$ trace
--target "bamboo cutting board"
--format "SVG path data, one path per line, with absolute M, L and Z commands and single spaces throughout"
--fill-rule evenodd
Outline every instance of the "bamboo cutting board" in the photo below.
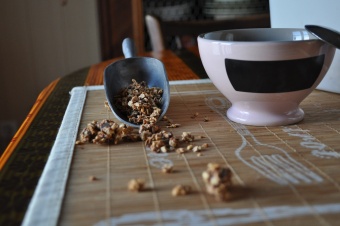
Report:
M 210 82 L 188 84 L 174 83 L 171 86 L 171 102 L 166 116 L 175 123 L 179 123 L 181 127 L 168 129 L 160 122 L 163 129 L 171 132 L 178 137 L 184 132 L 190 132 L 194 135 L 204 137 L 193 142 L 196 146 L 207 142 L 210 146 L 203 150 L 201 157 L 191 151 L 181 155 L 173 152 L 159 154 L 153 153 L 140 142 L 123 142 L 116 145 L 105 145 L 87 144 L 75 146 L 59 220 L 59 225 L 240 225 L 244 224 L 259 225 L 337 225 L 340 218 L 340 95 L 315 90 L 301 105 L 305 113 L 305 119 L 298 124 L 279 127 L 254 127 L 241 125 L 226 119 L 225 112 L 231 104 L 216 89 Z M 201 175 L 210 161 L 231 168 L 233 175 L 233 184 L 230 200 L 222 202 L 207 194 Z M 81 119 L 78 133 L 92 120 L 115 119 L 113 114 L 104 107 L 105 98 L 104 89 L 88 91 Z M 143 178 L 146 183 L 146 189 L 138 193 L 127 191 L 128 181 L 133 178 Z M 190 185 L 194 191 L 189 195 L 177 197 L 171 195 L 172 188 L 177 184 Z M 160 168 L 166 163 L 174 164 L 174 173 L 163 174 Z

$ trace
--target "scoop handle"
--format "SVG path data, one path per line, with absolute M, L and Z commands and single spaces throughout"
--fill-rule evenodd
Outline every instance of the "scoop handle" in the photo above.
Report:
M 137 56 L 136 55 L 136 49 L 134 41 L 130 38 L 125 38 L 122 43 L 122 50 L 125 58 L 129 58 Z

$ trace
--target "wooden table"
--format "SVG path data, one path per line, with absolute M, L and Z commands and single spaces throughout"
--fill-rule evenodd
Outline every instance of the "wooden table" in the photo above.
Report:
M 67 139 L 69 133 L 75 137 L 89 121 L 115 117 L 105 109 L 103 103 L 105 98 L 102 87 L 98 86 L 103 84 L 103 69 L 117 58 L 78 71 L 55 81 L 42 91 L 30 113 L 2 156 L 0 162 L 0 225 L 19 225 L 23 220 L 26 212 L 45 211 L 47 219 L 39 216 L 34 225 L 47 225 L 51 224 L 70 225 L 168 224 L 203 225 L 237 225 L 241 224 L 262 225 L 336 225 L 340 218 L 340 149 L 340 125 L 339 121 L 340 103 L 340 95 L 316 90 L 301 105 L 306 114 L 305 120 L 295 125 L 276 127 L 256 127 L 239 125 L 225 118 L 225 111 L 230 104 L 209 81 L 199 59 L 197 49 L 174 52 L 170 51 L 148 54 L 164 62 L 170 81 L 178 80 L 171 83 L 171 102 L 167 115 L 181 127 L 170 129 L 178 137 L 184 131 L 189 131 L 203 139 L 195 140 L 196 144 L 208 143 L 209 147 L 201 153 L 200 157 L 192 153 L 181 155 L 175 153 L 159 154 L 152 153 L 140 142 L 101 146 L 90 144 L 74 146 L 75 139 L 71 139 L 71 145 L 69 149 L 59 145 L 60 139 Z M 210 196 L 206 192 L 200 175 L 209 162 L 217 162 L 230 168 L 234 174 L 230 200 L 221 202 Z M 146 192 L 132 193 L 125 190 L 128 180 L 137 176 L 145 178 L 147 182 Z M 193 189 L 193 193 L 185 197 L 172 197 L 170 193 L 173 186 L 178 183 L 188 183 Z M 174 163 L 175 172 L 167 175 L 160 173 L 158 164 L 159 160 Z M 67 156 L 68 167 L 57 166 L 50 168 L 49 162 L 65 158 L 64 154 L 58 156 L 58 150 L 64 150 Z M 82 110 L 72 112 L 80 119 L 78 124 L 68 118 L 69 113 L 67 109 L 77 103 Z M 46 199 L 46 194 L 42 194 L 42 200 L 35 202 L 37 193 L 50 193 L 54 196 Z M 51 174 L 48 184 L 37 184 L 40 178 L 48 178 Z M 67 127 L 76 125 L 75 131 Z M 44 201 L 55 203 L 51 207 Z M 79 94 L 82 104 L 76 98 Z M 83 99 L 81 93 L 87 93 Z M 34 201 L 28 206 L 32 197 Z M 98 180 L 88 180 L 94 177 Z

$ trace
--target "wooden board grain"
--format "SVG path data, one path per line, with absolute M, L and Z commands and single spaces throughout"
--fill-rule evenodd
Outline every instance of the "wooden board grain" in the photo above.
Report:
M 200 84 L 180 84 L 171 86 L 171 104 L 166 115 L 175 123 L 182 124 L 179 128 L 168 129 L 160 122 L 163 129 L 170 131 L 176 136 L 180 136 L 182 132 L 190 132 L 195 135 L 204 137 L 193 142 L 196 146 L 207 142 L 210 146 L 203 150 L 200 157 L 191 152 L 181 155 L 174 152 L 159 154 L 153 153 L 140 142 L 128 142 L 115 145 L 102 145 L 88 144 L 76 146 L 59 222 L 60 225 L 237 225 L 241 224 L 262 225 L 336 225 L 340 219 L 340 111 L 340 95 L 319 91 L 313 92 L 301 105 L 306 114 L 303 121 L 295 125 L 272 127 L 261 127 L 245 126 L 232 122 L 226 118 L 225 113 L 230 104 L 216 89 L 210 82 Z M 215 162 L 230 168 L 233 173 L 233 184 L 231 199 L 222 203 L 206 193 L 201 175 L 209 162 Z M 79 131 L 89 122 L 109 118 L 115 120 L 114 116 L 104 107 L 105 95 L 103 90 L 88 91 Z M 133 178 L 143 178 L 146 182 L 146 190 L 138 193 L 127 191 L 128 181 Z M 176 197 L 171 196 L 171 189 L 178 184 L 190 185 L 194 190 L 191 195 Z M 174 173 L 163 174 L 160 169 L 164 163 L 174 164 Z M 98 180 L 90 181 L 90 176 L 95 176 Z M 198 117 L 191 117 L 197 112 Z

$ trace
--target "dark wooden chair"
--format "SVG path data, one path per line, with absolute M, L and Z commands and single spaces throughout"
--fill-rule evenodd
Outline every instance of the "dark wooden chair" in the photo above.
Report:
M 169 48 L 166 46 L 165 37 L 170 36 L 175 37 L 192 36 L 194 41 L 196 41 L 196 37 L 200 34 L 207 32 L 221 30 L 233 29 L 250 28 L 270 28 L 270 17 L 269 13 L 267 14 L 258 14 L 235 18 L 231 18 L 220 20 L 215 20 L 211 19 L 207 20 L 174 21 L 163 21 L 158 17 L 151 15 L 145 15 L 145 21 L 148 33 L 150 38 L 151 46 L 153 51 L 159 51 Z M 181 48 L 181 43 L 178 43 L 178 48 Z

